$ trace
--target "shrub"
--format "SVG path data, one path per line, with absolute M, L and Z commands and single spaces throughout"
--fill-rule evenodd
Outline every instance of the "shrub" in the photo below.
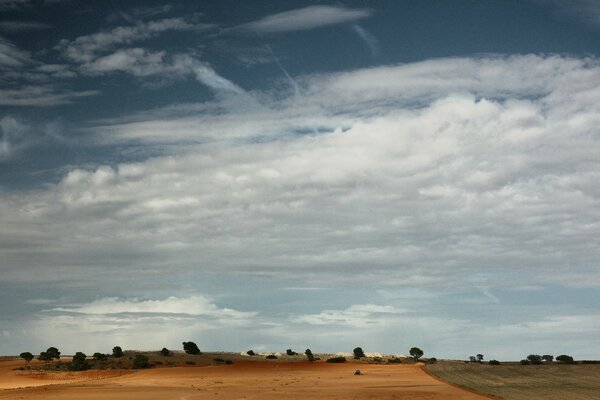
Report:
M 224 363 L 225 361 L 224 359 L 220 358 L 213 358 L 213 361 L 219 363 Z
M 415 361 L 422 357 L 424 353 L 420 348 L 416 347 L 412 347 L 409 352 L 409 354 L 413 357 Z
M 193 361 L 186 361 L 185 363 L 188 365 L 194 365 L 197 364 Z
M 497 360 L 490 360 L 489 363 L 491 365 L 500 365 L 501 363 Z
M 225 364 L 228 365 L 234 364 L 233 363 L 233 361 L 229 359 L 227 359 L 226 361 L 225 359 Z
M 354 358 L 356 358 L 357 359 L 365 357 L 365 355 L 363 350 L 361 347 L 357 347 L 353 349 Z
M 275 355 L 271 354 L 272 355 L 268 355 L 267 354 L 266 359 L 275 359 L 279 358 Z
M 27 362 L 25 363 L 29 363 L 34 357 L 34 355 L 30 352 L 23 352 L 20 354 L 20 358 L 24 359 Z
M 255 356 L 255 352 L 253 350 L 249 350 L 248 352 L 247 350 L 247 355 L 251 356 Z
M 148 357 L 142 354 L 136 354 L 134 358 L 133 359 L 133 368 L 136 369 L 148 368 L 149 366 L 149 361 Z
M 389 359 L 388 358 L 388 363 L 398 363 L 398 364 L 402 363 L 402 360 L 399 358 L 393 357 Z
M 286 353 L 289 356 L 293 356 L 299 354 L 295 352 L 290 349 L 288 349 L 287 348 Z
M 539 355 L 533 354 L 531 354 L 527 356 L 527 358 L 530 362 L 531 364 L 536 365 L 540 365 L 542 362 L 542 357 Z
M 522 359 L 520 362 L 521 365 L 529 365 L 530 363 L 531 362 L 527 359 Z
M 556 360 L 562 363 L 566 363 L 571 364 L 569 363 L 574 363 L 574 360 L 572 356 L 566 355 L 563 354 L 556 357 Z
M 51 358 L 52 359 L 56 359 L 56 360 L 60 359 L 61 352 L 55 347 L 51 347 L 47 349 L 46 352 Z
M 542 355 L 542 360 L 546 362 L 551 363 L 553 361 L 554 357 L 555 356 L 551 355 L 545 354 L 547 355 Z
M 46 352 L 41 352 L 37 358 L 37 359 L 41 361 L 48 362 L 52 360 L 53 359 L 50 354 L 49 354 Z
M 102 353 L 97 352 L 92 355 L 93 359 L 99 361 L 105 360 L 109 357 L 107 355 Z
M 81 371 L 86 370 L 90 368 L 90 366 L 86 360 L 87 355 L 81 352 L 77 352 L 73 357 L 71 362 L 68 367 L 69 370 L 77 371 Z
M 475 356 L 469 356 L 469 362 L 476 362 L 477 360 Z
M 163 347 L 160 352 L 161 355 L 164 356 L 170 356 L 171 354 L 170 350 L 169 350 L 165 347 Z
M 121 347 L 119 346 L 115 346 L 112 350 L 112 356 L 116 358 L 119 358 L 123 356 L 123 351 Z
M 183 342 L 183 347 L 184 351 L 188 354 L 197 355 L 201 354 L 201 352 L 198 347 L 195 343 L 190 341 L 191 342 Z
M 433 357 L 432 357 L 428 359 L 427 358 L 427 362 L 431 364 L 433 364 L 437 362 L 437 358 Z
M 342 363 L 346 362 L 346 358 L 342 356 L 338 356 L 336 357 L 332 357 L 327 359 L 326 362 L 329 363 Z

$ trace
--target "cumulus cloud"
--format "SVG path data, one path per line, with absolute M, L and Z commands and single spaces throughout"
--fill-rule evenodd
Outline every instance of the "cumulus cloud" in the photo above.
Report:
M 366 9 L 352 9 L 341 6 L 333 6 L 315 5 L 270 15 L 243 25 L 238 28 L 241 29 L 261 33 L 273 33 L 306 30 L 313 29 L 336 24 L 350 22 L 369 17 L 373 11 Z

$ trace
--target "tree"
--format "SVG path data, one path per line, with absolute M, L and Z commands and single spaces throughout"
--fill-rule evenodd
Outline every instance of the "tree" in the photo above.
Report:
M 148 357 L 142 354 L 136 354 L 133 360 L 133 368 L 138 369 L 145 368 L 149 367 L 149 361 Z
M 34 356 L 32 353 L 28 352 L 23 352 L 20 354 L 20 358 L 24 359 L 27 362 L 25 363 L 29 363 L 34 357 Z
M 250 356 L 254 356 L 257 354 L 252 350 L 250 350 L 245 353 Z
M 469 361 L 472 362 L 476 362 L 477 360 L 475 356 L 469 356 Z
M 50 354 L 49 354 L 46 352 L 41 352 L 37 358 L 37 359 L 41 361 L 48 362 L 52 360 L 53 359 Z
M 114 346 L 112 350 L 112 356 L 116 358 L 119 358 L 123 356 L 123 351 L 121 347 L 119 346 Z
M 562 363 L 574 363 L 574 360 L 572 356 L 566 355 L 563 354 L 556 357 L 556 360 Z
M 476 357 L 478 362 L 482 362 L 484 358 L 484 355 L 482 354 L 477 354 Z
M 357 347 L 353 349 L 354 358 L 356 358 L 357 359 L 365 357 L 365 355 L 363 350 L 361 347 Z
M 490 360 L 489 363 L 491 365 L 500 365 L 501 363 L 497 360 Z
M 536 365 L 540 365 L 542 362 L 542 357 L 539 355 L 533 354 L 531 354 L 527 356 L 527 359 L 531 364 Z
M 162 354 L 160 355 L 166 356 L 170 356 L 171 354 L 171 353 L 167 348 L 163 347 L 160 352 Z
M 189 341 L 191 342 L 183 342 L 183 348 L 186 354 L 198 355 L 202 353 L 201 352 L 197 345 L 193 342 Z
M 416 347 L 412 347 L 409 352 L 409 353 L 413 358 L 415 361 L 422 357 L 424 353 L 420 348 Z
M 69 367 L 70 370 L 78 371 L 82 371 L 91 368 L 86 360 L 87 355 L 82 352 L 77 352 L 73 357 Z
M 547 355 L 542 355 L 542 360 L 546 362 L 550 363 L 552 362 L 554 358 L 553 355 L 551 355 L 545 354 Z
M 308 361 L 312 362 L 315 361 L 315 358 L 311 350 L 310 349 L 306 349 L 305 351 L 305 355 L 307 356 Z
M 51 347 L 46 350 L 47 355 L 49 356 L 51 360 L 54 359 L 59 360 L 60 358 L 61 352 L 55 347 Z
M 288 349 L 287 348 L 286 353 L 288 356 L 292 356 L 297 355 L 297 353 L 290 349 Z
M 101 361 L 107 359 L 108 357 L 107 355 L 102 353 L 96 352 L 95 354 L 94 352 L 93 356 L 92 356 L 94 360 Z

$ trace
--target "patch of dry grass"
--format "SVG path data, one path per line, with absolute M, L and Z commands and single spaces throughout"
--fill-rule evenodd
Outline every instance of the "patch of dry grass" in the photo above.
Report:
M 545 399 L 596 400 L 600 398 L 600 364 L 578 364 L 568 365 L 556 363 L 548 365 L 519 365 L 515 363 L 504 363 L 498 366 L 486 364 L 455 362 L 446 361 L 427 366 L 429 372 L 443 380 L 453 384 L 480 392 L 500 397 L 506 400 L 516 400 Z

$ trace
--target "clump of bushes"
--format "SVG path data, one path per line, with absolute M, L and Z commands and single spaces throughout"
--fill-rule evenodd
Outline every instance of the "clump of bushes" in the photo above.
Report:
M 252 350 L 250 350 L 245 353 L 250 356 L 254 356 L 257 354 Z
M 90 366 L 86 360 L 87 355 L 82 352 L 77 352 L 73 357 L 71 362 L 69 363 L 68 368 L 69 370 L 76 371 L 82 371 L 86 370 L 90 368 Z
M 542 364 L 542 356 L 535 354 L 531 354 L 527 356 L 527 360 L 533 365 L 538 365 Z
M 497 360 L 493 359 L 495 360 L 489 360 L 488 364 L 489 363 L 491 365 L 500 365 L 501 363 Z
M 275 359 L 279 358 L 275 355 L 271 354 L 269 355 L 268 356 L 267 354 L 266 359 Z
M 531 362 L 527 359 L 522 359 L 520 362 L 521 365 L 529 365 L 530 363 Z
M 185 363 L 188 365 L 194 365 L 197 363 L 193 361 L 186 361 Z
M 562 363 L 565 363 L 570 364 L 574 363 L 574 360 L 572 356 L 566 355 L 563 354 L 556 357 L 556 360 Z
M 309 362 L 311 362 L 315 361 L 315 358 L 311 350 L 307 348 L 305 351 L 305 355 L 306 355 Z
M 142 354 L 136 354 L 133 359 L 133 364 L 132 364 L 134 369 L 140 369 L 147 368 L 150 366 L 148 357 Z
M 165 347 L 163 347 L 160 352 L 161 355 L 164 356 L 170 356 L 172 354 L 170 350 L 169 350 Z
M 292 349 L 288 349 L 287 348 L 286 353 L 288 356 L 293 356 L 298 354 L 298 353 L 291 350 Z
M 427 363 L 432 364 L 436 363 L 437 362 L 437 358 L 436 357 L 432 357 L 427 359 Z
M 93 359 L 97 361 L 102 361 L 107 359 L 109 355 L 97 352 L 92 355 Z
M 389 359 L 388 358 L 388 363 L 398 363 L 398 364 L 402 363 L 402 360 L 399 358 L 393 357 Z
M 342 356 L 338 356 L 336 357 L 332 357 L 327 359 L 326 362 L 329 363 L 342 363 L 346 362 L 346 358 Z

